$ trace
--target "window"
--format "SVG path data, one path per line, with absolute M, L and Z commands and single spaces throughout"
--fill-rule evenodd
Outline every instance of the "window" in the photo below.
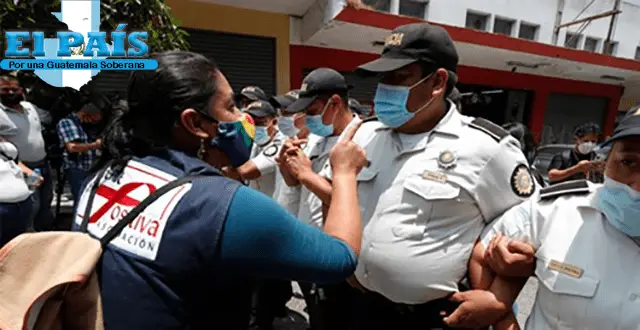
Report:
M 607 50 L 606 44 L 605 42 L 604 48 L 605 46 L 603 53 L 609 55 L 614 56 L 617 54 L 618 42 L 614 41 L 612 41 L 610 42 L 610 46 Z
M 402 15 L 414 17 L 421 19 L 427 19 L 427 13 L 428 1 L 412 0 L 400 0 L 399 7 L 399 14 Z
M 635 60 L 639 60 L 640 62 L 640 47 L 639 45 L 636 49 L 635 56 Z
M 466 22 L 465 26 L 468 28 L 480 30 L 485 30 L 486 32 L 489 19 L 489 15 L 487 14 L 483 14 L 471 12 L 467 12 L 466 21 Z
M 523 39 L 532 40 L 536 40 L 537 38 L 539 27 L 538 25 L 529 24 L 527 23 L 521 22 L 518 37 Z
M 385 12 L 390 12 L 390 8 L 391 8 L 390 4 L 391 0 L 364 0 L 361 2 L 365 4 L 372 7 L 376 10 L 382 11 Z
M 506 36 L 511 36 L 513 32 L 513 28 L 515 24 L 515 21 L 507 19 L 501 18 L 496 17 L 494 23 L 493 32 L 499 34 L 508 35 Z
M 597 52 L 600 41 L 599 39 L 590 37 L 588 37 L 585 39 L 584 50 L 586 51 L 593 52 Z
M 566 33 L 565 43 L 565 47 L 569 48 L 578 49 L 578 46 L 580 43 L 582 36 L 578 34 L 571 33 L 567 32 L 569 33 Z

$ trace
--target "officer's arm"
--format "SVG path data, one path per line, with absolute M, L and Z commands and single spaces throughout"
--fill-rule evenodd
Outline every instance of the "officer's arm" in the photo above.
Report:
M 330 182 L 324 177 L 317 173 L 310 171 L 308 171 L 300 176 L 299 181 L 303 185 L 319 198 L 323 203 L 329 205 L 331 202 L 332 190 L 332 186 Z
M 360 243 L 334 237 L 300 221 L 267 196 L 245 187 L 239 187 L 230 205 L 220 243 L 220 259 L 222 266 L 235 272 L 265 278 L 291 279 L 319 283 L 337 282 L 345 279 L 356 270 L 356 256 L 355 247 L 359 247 Z M 344 217 L 333 221 L 342 222 L 342 227 L 357 223 L 360 219 L 348 219 Z
M 227 170 L 233 175 L 230 177 L 238 177 L 242 180 L 255 180 L 261 177 L 262 175 L 259 168 L 258 168 L 253 160 L 250 160 L 238 168 L 231 168 Z
M 273 143 L 267 147 L 264 151 L 238 168 L 236 169 L 231 169 L 231 171 L 235 171 L 235 175 L 239 176 L 243 180 L 256 180 L 262 176 L 273 172 L 277 170 L 277 164 L 275 160 L 279 146 L 277 143 Z

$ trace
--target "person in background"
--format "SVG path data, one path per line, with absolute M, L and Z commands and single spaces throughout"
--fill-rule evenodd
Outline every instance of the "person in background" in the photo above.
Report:
M 456 105 L 457 110 L 461 113 L 463 113 L 462 106 L 462 95 L 459 90 L 455 87 L 454 87 L 451 92 L 448 98 L 448 99 Z
M 370 117 L 372 113 L 372 111 L 371 107 L 362 104 L 355 99 L 353 98 L 349 98 L 348 106 L 351 111 L 362 119 Z
M 223 168 L 223 173 L 227 176 L 243 181 L 249 181 L 251 187 L 261 192 L 270 197 L 274 194 L 276 183 L 276 173 L 278 169 L 275 159 L 285 138 L 279 132 L 277 126 L 278 119 L 277 112 L 269 102 L 260 100 L 250 103 L 244 110 L 244 112 L 250 114 L 255 123 L 255 143 L 252 149 L 249 161 L 236 168 L 232 167 L 227 167 Z
M 329 204 L 332 199 L 332 183 L 318 173 L 328 164 L 329 152 L 349 125 L 360 121 L 348 107 L 348 93 L 349 87 L 343 75 L 336 71 L 328 68 L 319 68 L 308 74 L 303 80 L 298 99 L 285 110 L 291 113 L 304 113 L 306 125 L 310 133 L 319 137 L 310 151 L 306 152 L 302 146 L 293 141 L 285 143 L 279 160 L 284 179 L 289 186 L 301 186 L 299 199 L 301 203 L 298 215 L 299 219 L 319 228 L 326 228 L 323 218 L 323 204 Z M 307 302 L 311 329 L 316 330 L 333 330 L 346 329 L 351 310 L 350 287 L 346 282 L 341 284 L 319 285 L 308 283 L 301 283 L 301 288 Z
M 97 158 L 97 152 L 101 145 L 101 140 L 97 139 L 86 131 L 84 126 L 89 123 L 96 124 L 100 122 L 102 118 L 102 112 L 95 105 L 88 103 L 78 110 L 70 114 L 65 118 L 59 121 L 56 126 L 56 130 L 63 149 L 63 168 L 71 186 L 71 193 L 74 199 L 74 206 L 76 205 L 82 185 L 88 174 L 91 167 Z
M 36 210 L 34 215 L 33 226 L 36 231 L 44 231 L 52 229 L 53 223 L 53 215 L 51 211 L 51 204 L 53 197 L 53 184 L 50 167 L 47 158 L 45 143 L 42 132 L 42 125 L 39 115 L 31 103 L 24 101 L 24 92 L 17 79 L 11 76 L 0 76 L 0 137 L 14 144 L 20 153 L 21 167 L 26 175 L 31 175 L 32 171 L 38 169 L 41 181 L 34 194 L 34 198 Z
M 328 283 L 343 281 L 354 270 L 361 243 L 362 222 L 358 206 L 355 177 L 366 163 L 364 151 L 351 141 L 358 127 L 349 131 L 345 140 L 334 147 L 329 158 L 337 173 L 333 182 L 334 198 L 331 203 L 324 232 L 302 223 L 267 196 L 220 174 L 220 167 L 242 165 L 249 160 L 255 129 L 250 118 L 236 107 L 231 87 L 224 75 L 211 60 L 199 54 L 188 52 L 165 52 L 150 56 L 158 62 L 158 69 L 132 72 L 128 87 L 128 111 L 112 122 L 103 135 L 102 156 L 92 170 L 99 174 L 108 169 L 110 174 L 101 179 L 92 175 L 83 189 L 77 209 L 91 221 L 84 223 L 82 217 L 76 217 L 73 230 L 86 231 L 98 238 L 103 237 L 110 226 L 157 189 L 178 178 L 197 175 L 195 180 L 168 193 L 147 207 L 134 225 L 126 226 L 120 235 L 103 248 L 103 254 L 97 267 L 100 284 L 104 319 L 107 330 L 120 329 L 246 329 L 249 322 L 251 291 L 246 278 L 251 277 Z M 113 193 L 133 186 L 141 188 L 119 199 Z
M 321 137 L 311 134 L 305 123 L 305 114 L 300 112 L 297 113 L 291 112 L 287 109 L 299 98 L 299 90 L 293 90 L 281 96 L 274 96 L 271 100 L 272 105 L 279 110 L 280 116 L 278 122 L 278 130 L 287 138 L 286 143 L 293 144 L 298 144 L 302 140 L 301 148 L 307 156 Z M 279 169 L 276 175 L 276 189 L 273 197 L 277 202 L 288 210 L 291 214 L 296 216 L 300 214 L 301 185 L 288 186 L 283 176 L 282 171 L 284 164 L 278 163 Z
M 503 125 L 502 128 L 509 132 L 509 134 L 519 141 L 520 147 L 528 162 L 530 166 L 531 171 L 538 184 L 542 187 L 546 186 L 546 183 L 542 175 L 537 171 L 533 165 L 534 160 L 536 155 L 536 147 L 532 132 L 523 124 L 516 122 L 511 122 Z
M 550 163 L 548 175 L 550 184 L 555 184 L 573 180 L 590 179 L 590 174 L 596 174 L 593 182 L 601 182 L 601 174 L 604 163 L 593 160 L 596 158 L 595 150 L 600 137 L 600 129 L 598 125 L 594 123 L 586 123 L 576 128 L 574 132 L 574 140 L 575 146 L 573 150 L 569 150 L 555 155 Z
M 17 236 L 27 231 L 28 221 L 32 216 L 34 209 L 34 203 L 32 199 L 32 193 L 25 179 L 24 174 L 18 163 L 18 149 L 11 143 L 7 141 L 0 141 L 0 182 L 2 186 L 0 190 L 0 248 Z
M 258 101 L 269 101 L 269 99 L 264 91 L 260 87 L 254 86 L 248 86 L 243 88 L 240 93 L 236 95 L 236 102 L 243 112 L 247 106 L 253 102 Z

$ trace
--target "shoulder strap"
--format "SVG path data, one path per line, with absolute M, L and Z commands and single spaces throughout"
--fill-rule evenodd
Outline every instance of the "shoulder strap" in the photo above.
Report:
M 586 194 L 590 192 L 590 189 L 587 180 L 576 180 L 552 185 L 545 188 L 541 189 L 539 199 L 542 200 L 548 200 L 559 197 L 565 195 Z
M 366 118 L 361 121 L 364 123 L 376 121 L 378 121 L 378 120 L 377 116 L 372 116 L 367 118 Z
M 163 186 L 151 194 L 146 198 L 132 210 L 101 238 L 100 241 L 103 247 L 105 246 L 114 238 L 142 212 L 146 208 L 166 193 L 177 187 L 190 182 L 202 176 L 200 175 L 192 175 L 190 176 L 185 176 L 177 179 Z
M 501 127 L 488 120 L 481 118 L 475 118 L 470 124 L 469 122 L 469 127 L 479 130 L 489 135 L 495 140 L 499 142 L 505 137 L 509 136 L 509 132 L 508 132 Z

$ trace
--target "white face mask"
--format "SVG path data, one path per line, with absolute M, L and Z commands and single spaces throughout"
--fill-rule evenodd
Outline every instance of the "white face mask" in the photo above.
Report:
M 256 126 L 255 129 L 255 135 L 254 139 L 257 144 L 259 145 L 263 145 L 269 142 L 270 138 L 268 134 L 268 132 L 267 127 Z
M 584 155 L 588 154 L 594 151 L 596 146 L 596 144 L 592 142 L 586 142 L 578 145 L 578 152 Z
M 279 131 L 288 137 L 292 137 L 296 136 L 299 132 L 299 130 L 295 125 L 293 116 L 289 117 L 282 116 L 281 118 L 280 116 L 278 123 L 278 127 Z

